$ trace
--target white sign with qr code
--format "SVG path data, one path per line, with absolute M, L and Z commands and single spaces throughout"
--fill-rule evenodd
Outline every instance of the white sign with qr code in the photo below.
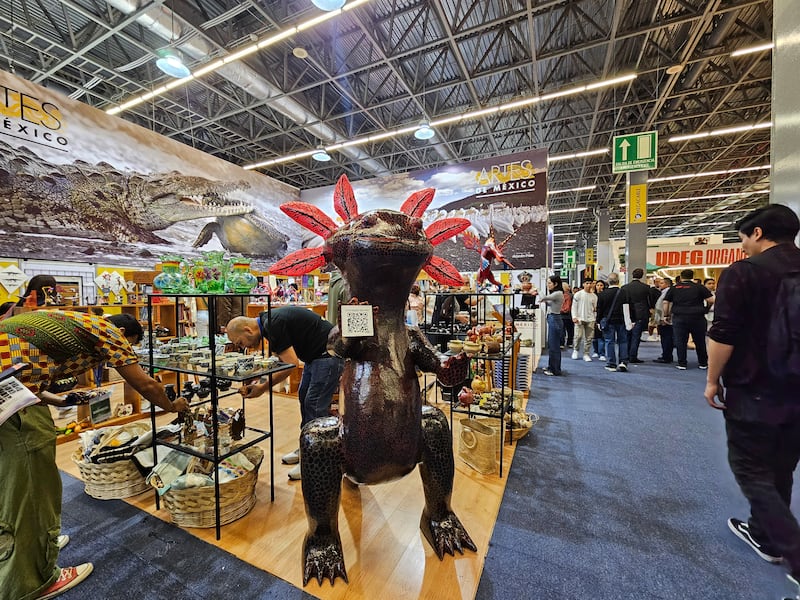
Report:
M 0 424 L 4 423 L 9 417 L 21 409 L 39 402 L 39 398 L 36 396 L 14 377 L 10 377 L 0 382 Z
M 341 305 L 341 334 L 343 338 L 356 337 L 368 337 L 374 335 L 373 311 L 372 305 L 362 305 Z

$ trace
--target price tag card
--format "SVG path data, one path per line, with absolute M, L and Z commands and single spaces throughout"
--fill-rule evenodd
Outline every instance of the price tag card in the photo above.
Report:
M 343 305 L 340 306 L 341 316 L 341 334 L 343 338 L 358 337 L 369 337 L 374 335 L 373 309 L 372 305 L 361 304 L 355 305 Z

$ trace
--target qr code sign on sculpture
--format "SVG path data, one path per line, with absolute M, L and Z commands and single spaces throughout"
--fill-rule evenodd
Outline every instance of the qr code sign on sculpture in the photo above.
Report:
M 341 306 L 341 334 L 343 338 L 356 337 L 365 337 L 374 335 L 374 330 L 372 314 L 373 310 L 372 305 L 345 305 Z

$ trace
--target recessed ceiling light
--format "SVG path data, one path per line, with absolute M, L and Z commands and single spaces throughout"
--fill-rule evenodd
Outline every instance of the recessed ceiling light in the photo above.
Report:
M 300 59 L 305 59 L 309 56 L 307 51 L 302 47 L 295 47 L 292 51 L 293 55 L 297 58 Z
M 331 156 L 327 152 L 324 147 L 320 145 L 321 146 L 317 146 L 316 151 L 312 154 L 312 158 L 317 161 L 322 162 L 327 162 L 331 160 Z

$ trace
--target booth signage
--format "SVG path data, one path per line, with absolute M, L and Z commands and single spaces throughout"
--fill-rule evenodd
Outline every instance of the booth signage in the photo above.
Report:
M 575 267 L 577 260 L 577 251 L 574 249 L 563 250 L 563 263 L 565 267 Z
M 656 169 L 657 165 L 657 130 L 633 135 L 613 136 L 613 154 L 612 173 L 621 173 Z
M 586 251 L 585 258 L 585 262 L 587 265 L 591 265 L 596 264 L 595 250 L 592 248 L 587 248 Z
M 661 267 L 723 266 L 727 266 L 736 261 L 747 257 L 740 244 L 722 244 L 718 245 L 678 247 L 671 249 L 665 249 L 649 248 L 647 261 Z
M 628 213 L 628 224 L 646 223 L 647 219 L 647 184 L 636 184 L 628 186 L 628 201 L 627 205 Z

